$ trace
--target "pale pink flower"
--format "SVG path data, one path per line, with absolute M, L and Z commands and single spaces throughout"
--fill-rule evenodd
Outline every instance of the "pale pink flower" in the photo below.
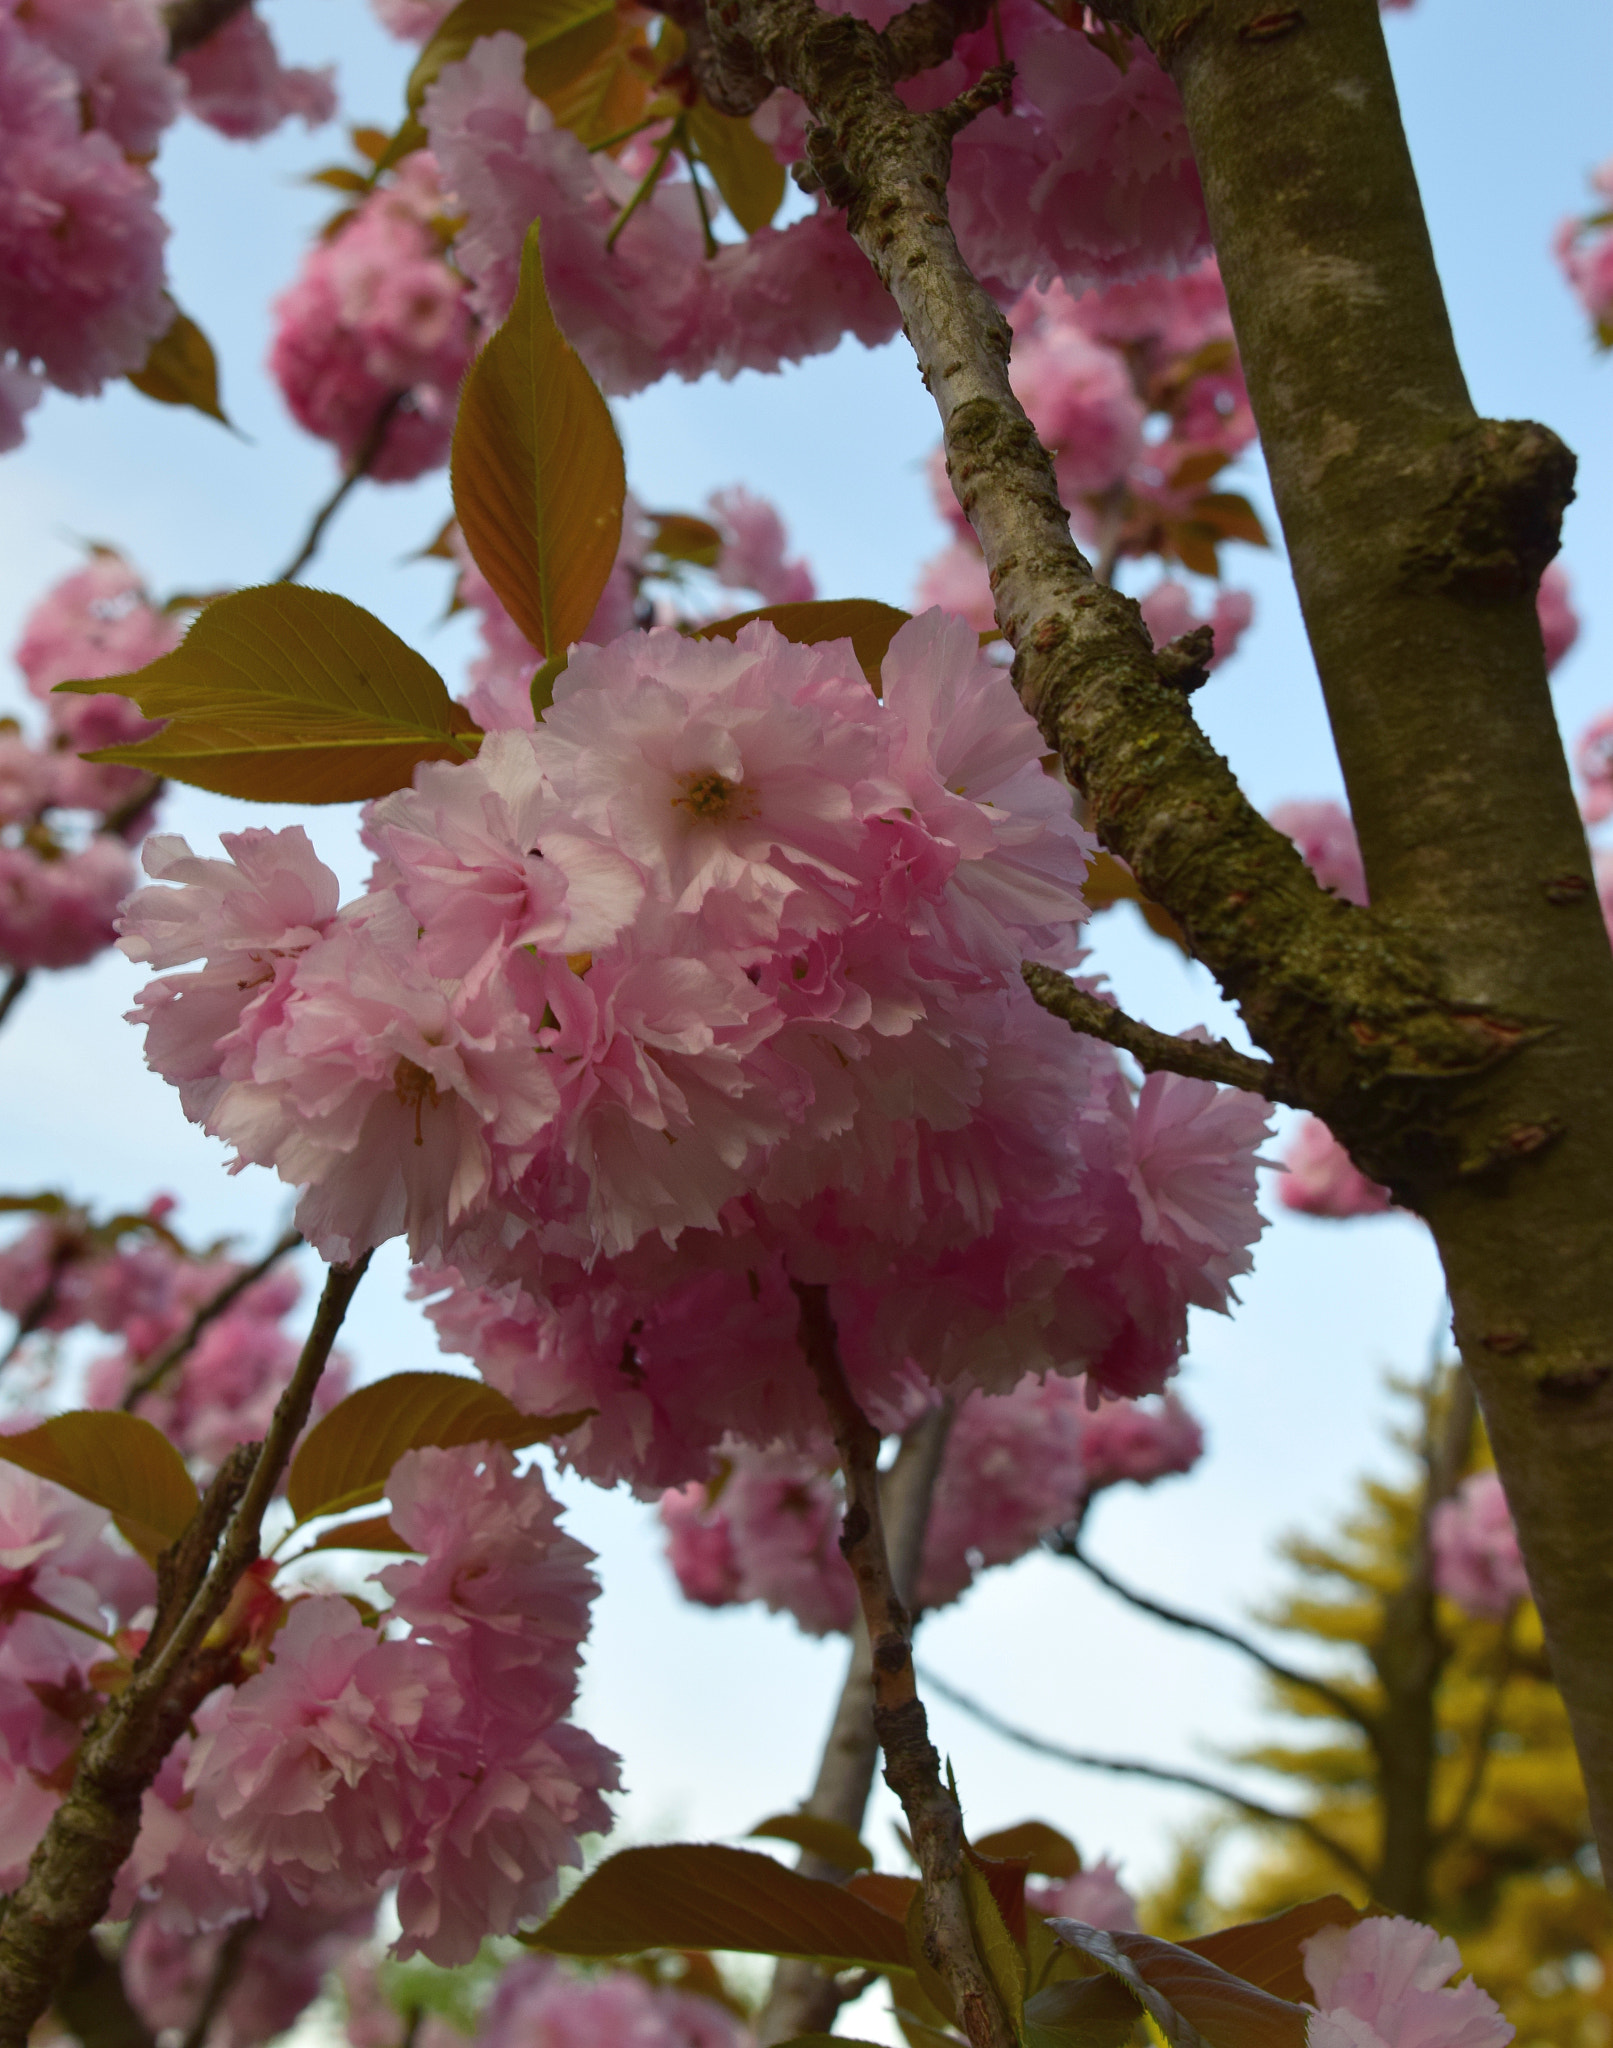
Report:
M 664 1492 L 657 1511 L 666 1535 L 666 1556 L 684 1598 L 707 1607 L 723 1607 L 739 1600 L 742 1580 L 727 1518 L 712 1507 L 710 1486 L 698 1481 Z
M 231 139 L 256 139 L 268 134 L 295 116 L 310 128 L 332 120 L 337 107 L 331 68 L 318 71 L 282 65 L 268 28 L 251 7 L 245 7 L 178 61 L 187 87 L 186 105 L 193 115 Z
M 1576 643 L 1580 629 L 1580 621 L 1572 605 L 1570 579 L 1559 563 L 1553 562 L 1547 566 L 1541 577 L 1536 599 L 1548 672 L 1552 671 Z
M 1301 1944 L 1306 1973 L 1318 2006 L 1306 2029 L 1310 2048 L 1506 2048 L 1516 2033 L 1492 1999 L 1468 1977 L 1455 1986 L 1447 1982 L 1462 1965 L 1457 1943 L 1428 1927 L 1405 1918 L 1372 1916 L 1349 1928 L 1328 1926 Z
M 136 878 L 128 849 L 114 837 L 100 834 L 78 851 L 57 850 L 42 854 L 29 845 L 0 845 L 0 961 L 13 970 L 60 969 L 80 965 L 115 941 L 117 909 Z
M 1156 649 L 1203 624 L 1210 624 L 1214 633 L 1214 651 L 1207 665 L 1212 672 L 1233 653 L 1253 619 L 1253 598 L 1244 591 L 1218 589 L 1208 618 L 1199 616 L 1187 587 L 1169 577 L 1161 581 L 1140 600 L 1140 609 Z
M 1603 203 L 1588 219 L 1566 219 L 1560 224 L 1554 239 L 1555 254 L 1566 278 L 1596 328 L 1598 341 L 1606 348 L 1613 337 L 1613 226 L 1604 219 L 1613 196 L 1613 159 L 1609 160 L 1592 173 L 1590 181 Z
M 29 33 L 73 71 L 82 97 L 82 125 L 105 132 L 130 158 L 150 157 L 178 109 L 181 88 L 166 62 L 167 34 L 159 9 L 148 0 L 31 0 L 15 10 Z
M 727 588 L 755 591 L 767 605 L 814 600 L 817 586 L 804 559 L 785 560 L 787 541 L 784 525 L 776 509 L 768 502 L 738 485 L 711 493 L 707 502 L 712 518 L 724 538 L 715 574 Z
M 1529 1581 L 1501 1481 L 1495 1471 L 1483 1471 L 1467 1478 L 1453 1497 L 1438 1504 L 1431 1519 L 1430 1532 L 1435 1582 L 1439 1591 L 1472 1614 L 1492 1619 L 1502 1619 L 1515 1602 L 1529 1597 Z
M 1081 1450 L 1085 1496 L 1122 1481 L 1142 1485 L 1192 1470 L 1204 1451 L 1203 1427 L 1173 1392 L 1148 1400 L 1101 1400 L 1086 1409 L 1082 1419 Z
M 1058 1916 L 1078 1921 L 1087 1926 L 1117 1932 L 1137 1933 L 1136 1899 L 1120 1881 L 1116 1864 L 1106 1858 L 1077 1872 L 1074 1877 L 1054 1883 L 1030 1884 L 1026 1886 L 1026 1903 L 1046 1917 Z
M 1286 1170 L 1277 1186 L 1278 1198 L 1286 1208 L 1306 1214 L 1342 1220 L 1385 1213 L 1394 1205 L 1390 1192 L 1363 1174 L 1349 1154 L 1318 1117 L 1304 1117 L 1282 1162 Z
M 979 634 L 996 630 L 994 601 L 982 553 L 972 537 L 954 539 L 923 566 L 914 601 L 920 610 L 937 607 L 961 618 Z
M 1581 732 L 1574 749 L 1574 765 L 1583 786 L 1581 809 L 1586 824 L 1598 824 L 1613 813 L 1613 710 L 1602 713 Z
M 482 2022 L 479 2038 L 487 2048 L 629 2048 L 748 2048 L 750 2034 L 733 2015 L 711 2000 L 650 1983 L 636 1972 L 620 1969 L 583 1978 L 570 1975 L 548 1957 L 523 1956 L 504 1968 Z
M 1329 800 L 1285 802 L 1269 812 L 1269 823 L 1292 840 L 1321 885 L 1350 902 L 1366 905 L 1369 896 L 1353 822 L 1341 805 Z
M 372 10 L 385 28 L 401 40 L 423 42 L 431 35 L 455 4 L 455 0 L 371 0 Z

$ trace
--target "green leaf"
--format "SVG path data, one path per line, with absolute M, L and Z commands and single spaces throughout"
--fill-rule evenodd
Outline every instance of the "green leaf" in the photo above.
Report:
M 626 487 L 621 446 L 604 399 L 554 321 L 544 290 L 537 222 L 527 234 L 517 295 L 509 316 L 477 358 L 466 379 L 453 441 L 451 479 L 461 529 L 472 554 L 520 630 L 544 655 L 557 655 L 584 632 L 615 563 Z
M 687 562 L 702 567 L 715 567 L 722 549 L 722 536 L 716 527 L 709 522 L 687 513 L 668 512 L 647 514 L 656 527 L 648 551 L 670 562 Z
M 1302 1943 L 1325 1926 L 1353 1927 L 1364 1915 L 1345 1898 L 1335 1893 L 1256 1922 L 1239 1924 L 1181 1944 L 1237 1977 L 1288 2001 L 1304 2001 L 1313 1998 L 1301 1951 Z
M 178 1451 L 150 1421 L 117 1410 L 69 1412 L 22 1433 L 0 1436 L 0 1457 L 110 1511 L 129 1544 L 151 1564 L 182 1534 L 198 1508 L 198 1492 Z
M 401 1538 L 387 1516 L 377 1516 L 351 1522 L 326 1530 L 313 1542 L 307 1546 L 307 1550 L 358 1550 L 412 1554 L 412 1547 Z
M 759 138 L 749 121 L 720 113 L 702 98 L 685 114 L 686 131 L 701 160 L 710 171 L 729 210 L 748 235 L 771 224 L 783 200 L 786 181 L 785 167 Z
M 381 1498 L 395 1462 L 409 1449 L 495 1442 L 516 1449 L 577 1428 L 594 1410 L 541 1418 L 522 1413 L 504 1396 L 480 1380 L 442 1372 L 411 1371 L 391 1375 L 351 1393 L 308 1432 L 291 1464 L 286 1492 L 298 1522 L 363 1506 Z
M 974 1840 L 972 1846 L 981 1854 L 998 1860 L 1023 1861 L 1031 1872 L 1062 1880 L 1077 1876 L 1083 1867 L 1079 1853 L 1070 1839 L 1045 1822 L 1030 1820 L 1008 1828 L 991 1832 Z
M 1107 1974 L 1048 1985 L 1025 2002 L 1022 2026 L 1022 2048 L 1123 2048 L 1139 2018 L 1137 2001 L 1120 1981 Z
M 854 1829 L 801 1811 L 772 1816 L 752 1828 L 750 1837 L 785 1840 L 845 1871 L 872 1870 L 874 1858 Z
M 378 796 L 408 784 L 420 761 L 466 759 L 479 741 L 478 730 L 426 661 L 365 609 L 331 593 L 287 583 L 236 592 L 206 604 L 176 650 L 132 674 L 57 685 L 65 692 L 117 694 L 135 701 L 146 716 L 169 721 L 161 732 L 142 742 L 100 750 L 86 758 L 123 763 L 227 795 L 278 802 L 333 803 Z
M 615 28 L 614 0 L 463 0 L 448 14 L 424 46 L 407 82 L 406 94 L 410 115 L 419 116 L 425 93 L 444 67 L 463 59 L 477 40 L 507 30 L 522 36 L 530 55 L 582 28 L 592 27 L 601 47 L 610 40 Z M 578 69 L 597 52 L 573 45 Z
M 735 639 L 743 626 L 755 620 L 766 620 L 790 641 L 809 645 L 847 637 L 875 695 L 881 693 L 881 665 L 893 637 L 912 615 L 876 600 L 852 599 L 769 605 L 700 627 L 694 637 Z
M 1010 1933 L 989 1882 L 972 1861 L 966 1860 L 962 1870 L 968 1911 L 978 1953 L 1017 2034 L 1022 2020 L 1026 1983 L 1025 1956 Z
M 627 9 L 592 19 L 529 49 L 523 73 L 529 90 L 546 103 L 557 125 L 571 130 L 591 150 L 648 117 L 650 92 L 645 63 L 650 54 L 642 17 Z M 666 111 L 679 111 L 674 103 Z
M 1071 1920 L 1049 1917 L 1046 1927 L 1062 1942 L 1078 1950 L 1124 1984 L 1176 2048 L 1305 2048 L 1307 2017 L 1305 2009 L 1241 1979 L 1190 1949 L 1139 1934 L 1100 1931 Z
M 128 373 L 128 382 L 144 395 L 162 404 L 191 407 L 229 427 L 230 423 L 220 404 L 218 369 L 214 351 L 204 332 L 176 306 L 171 324 L 152 346 L 142 369 Z
M 908 1964 L 907 1940 L 902 1924 L 838 1886 L 804 1877 L 762 1854 L 717 1845 L 679 1844 L 625 1850 L 610 1858 L 579 1886 L 538 1931 L 521 1937 L 527 1945 L 547 1952 L 580 1957 L 614 1957 L 652 1948 L 714 1949 L 803 1958 L 836 1966 L 888 1967 Z

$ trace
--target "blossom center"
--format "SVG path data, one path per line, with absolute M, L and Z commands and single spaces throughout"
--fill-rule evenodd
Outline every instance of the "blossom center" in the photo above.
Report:
M 423 1110 L 428 1104 L 435 1108 L 439 1099 L 438 1087 L 434 1078 L 427 1070 L 406 1057 L 400 1057 L 394 1070 L 394 1091 L 399 1104 L 407 1108 L 412 1102 L 415 1115 L 415 1146 L 423 1146 Z
M 743 784 L 731 781 L 719 771 L 708 769 L 689 773 L 680 779 L 681 794 L 673 799 L 674 807 L 686 808 L 692 818 L 704 823 L 730 823 L 754 814 L 751 793 Z

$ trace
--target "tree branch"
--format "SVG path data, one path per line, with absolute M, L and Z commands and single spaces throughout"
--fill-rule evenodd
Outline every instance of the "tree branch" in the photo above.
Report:
M 291 1228 L 253 1265 L 240 1271 L 195 1311 L 185 1329 L 150 1359 L 131 1382 L 119 1406 L 130 1413 L 141 1398 L 160 1384 L 169 1372 L 187 1355 L 203 1331 L 234 1304 L 242 1294 L 268 1274 L 276 1264 L 302 1244 L 301 1232 Z
M 868 1633 L 860 1614 L 853 1628 L 849 1665 L 805 1813 L 860 1832 L 877 1762 L 873 1674 Z M 892 1576 L 899 1599 L 909 1605 L 918 1572 L 934 1489 L 952 1419 L 951 1403 L 931 1410 L 906 1432 L 893 1465 L 880 1479 L 882 1521 L 887 1531 Z M 808 1962 L 786 1959 L 777 1964 L 768 1997 L 754 2027 L 761 2048 L 803 2035 L 831 2031 L 836 2013 L 855 1992 L 846 1981 Z M 801 1857 L 798 1868 L 809 1877 L 839 1879 L 845 1872 L 809 1852 Z
M 1007 325 L 962 262 L 947 218 L 948 122 L 902 105 L 889 46 L 855 17 L 821 15 L 811 0 L 723 0 L 707 17 L 724 60 L 798 92 L 809 107 L 812 168 L 894 297 L 943 425 L 949 475 L 981 543 L 1019 689 L 1085 797 L 1098 834 L 1181 926 L 1302 1104 L 1322 1116 L 1368 1174 L 1431 1223 L 1444 1262 L 1460 1345 L 1477 1383 L 1584 1767 L 1603 1858 L 1613 1868 L 1613 1641 L 1605 1623 L 1613 1550 L 1613 1066 L 1613 964 L 1547 690 L 1533 592 L 1569 488 L 1570 458 L 1544 429 L 1478 421 L 1460 376 L 1398 112 L 1375 0 L 1249 15 L 1235 0 L 1111 0 L 1110 10 L 1143 31 L 1180 87 L 1247 378 L 1361 837 L 1373 909 L 1346 905 L 1317 887 L 1293 848 L 1258 816 L 1158 668 L 1135 604 L 1098 584 L 1071 539 L 1050 463 L 1009 386 Z
M 1131 1776 L 1202 1792 L 1230 1803 L 1259 1820 L 1296 1829 L 1337 1862 L 1370 1894 L 1372 1887 L 1371 1875 L 1353 1853 L 1306 1817 L 1264 1805 L 1223 1784 L 1189 1772 L 1133 1760 L 1112 1758 L 1072 1749 L 1020 1728 L 926 1669 L 920 1673 L 927 1688 L 999 1736 L 1033 1752 L 1075 1767 Z
M 1028 961 L 1021 968 L 1022 976 L 1039 1005 L 1084 1035 L 1095 1037 L 1130 1054 L 1147 1072 L 1168 1071 L 1262 1095 L 1271 1100 L 1286 1100 L 1274 1064 L 1244 1055 L 1222 1040 L 1196 1041 L 1161 1032 L 1134 1019 L 1113 1004 L 1079 987 L 1064 971 Z
M 1132 1590 L 1113 1577 L 1081 1548 L 1078 1538 L 1057 1532 L 1047 1539 L 1048 1549 L 1077 1563 L 1110 1593 L 1133 1607 L 1182 1630 L 1200 1634 L 1235 1649 L 1279 1682 L 1308 1692 L 1325 1703 L 1335 1715 L 1359 1729 L 1376 1746 L 1378 1725 L 1370 1712 L 1325 1681 L 1289 1667 L 1265 1652 L 1257 1643 L 1217 1623 L 1168 1606 Z
M 292 583 L 317 553 L 326 528 L 356 484 L 366 476 L 377 457 L 395 416 L 409 393 L 402 390 L 392 393 L 383 401 L 336 487 L 317 511 L 299 551 L 273 581 Z
M 10 1012 L 23 993 L 30 979 L 29 969 L 17 968 L 11 971 L 0 990 L 0 1024 L 4 1023 Z
M 1015 2036 L 976 1948 L 964 1878 L 964 1840 L 959 1803 L 944 1783 L 914 1679 L 910 1619 L 895 1586 L 884 1539 L 877 1462 L 881 1438 L 857 1405 L 845 1377 L 825 1287 L 792 1283 L 800 1305 L 799 1342 L 822 1397 L 840 1456 L 847 1490 L 840 1546 L 855 1579 L 870 1640 L 875 1727 L 886 1761 L 884 1777 L 904 1807 L 922 1876 L 926 1952 L 953 1997 L 960 2024 L 973 2048 L 1013 2048 Z
M 201 1699 L 230 1673 L 235 1654 L 230 1644 L 205 1642 L 242 1576 L 258 1556 L 261 1520 L 311 1409 L 314 1393 L 350 1300 L 369 1262 L 368 1253 L 352 1267 L 331 1266 L 312 1329 L 260 1447 L 239 1446 L 221 1469 L 185 1535 L 160 1561 L 158 1615 L 128 1684 L 89 1724 L 71 1785 L 0 1918 L 0 2048 L 22 2048 L 83 1939 L 104 1914 L 116 1877 L 139 1832 L 142 1797 Z

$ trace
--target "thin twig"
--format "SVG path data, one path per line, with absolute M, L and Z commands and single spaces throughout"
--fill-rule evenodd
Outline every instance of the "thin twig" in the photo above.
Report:
M 124 1394 L 120 1406 L 127 1413 L 186 1356 L 204 1330 L 284 1258 L 303 1243 L 300 1231 L 290 1228 L 257 1263 L 236 1274 L 195 1311 L 185 1329 L 143 1366 Z
M 390 394 L 383 402 L 348 464 L 338 485 L 317 512 L 299 551 L 290 563 L 273 581 L 292 582 L 318 551 L 325 529 L 352 489 L 368 472 L 378 455 L 392 421 L 409 393 L 404 389 Z
M 1075 1750 L 1039 1736 L 1004 1719 L 989 1708 L 925 1669 L 920 1673 L 927 1688 L 999 1736 L 1023 1748 L 1071 1766 L 1136 1777 L 1202 1792 L 1230 1803 L 1259 1820 L 1296 1829 L 1334 1859 L 1369 1892 L 1373 1889 L 1370 1875 L 1355 1855 L 1305 1816 L 1269 1807 L 1228 1786 L 1193 1773 L 1129 1759 L 1120 1759 Z
M 1147 1071 L 1168 1071 L 1241 1089 L 1274 1100 L 1288 1100 L 1273 1063 L 1248 1057 L 1221 1040 L 1196 1041 L 1162 1033 L 1128 1016 L 1124 1011 L 1081 988 L 1061 970 L 1028 961 L 1021 968 L 1022 977 L 1040 1006 L 1069 1023 L 1072 1028 L 1128 1052 Z
M 163 789 L 163 778 L 152 776 L 144 779 L 144 785 L 133 792 L 104 816 L 97 830 L 121 838 L 133 822 L 157 800 Z
M 201 1999 L 180 2048 L 203 2048 L 214 2021 L 237 1980 L 244 1958 L 246 1948 L 257 1925 L 256 1920 L 246 1919 L 237 1922 L 229 1928 L 219 1949 Z
M 17 967 L 8 976 L 0 993 L 0 1025 L 4 1022 L 26 987 L 30 978 L 29 970 Z
M 83 1937 L 104 1916 L 118 1873 L 138 1835 L 142 1798 L 205 1693 L 229 1677 L 236 1651 L 228 1641 L 206 1642 L 244 1574 L 259 1555 L 261 1520 L 311 1410 L 315 1392 L 348 1305 L 370 1260 L 367 1254 L 351 1267 L 331 1266 L 312 1328 L 260 1446 L 238 1445 L 207 1492 L 190 1529 L 159 1562 L 159 1614 L 127 1684 L 87 1729 L 71 1785 L 34 1852 L 23 1882 L 5 1902 L 0 1923 L 0 2048 L 23 2048 Z M 214 1529 L 229 1516 L 210 1563 Z M 228 1503 L 240 1488 L 232 1515 Z
M 1077 1563 L 1108 1591 L 1127 1604 L 1177 1628 L 1204 1635 L 1240 1652 L 1278 1681 L 1310 1692 L 1329 1706 L 1333 1712 L 1361 1730 L 1372 1741 L 1376 1736 L 1376 1723 L 1370 1712 L 1325 1681 L 1283 1664 L 1250 1639 L 1216 1622 L 1175 1609 L 1137 1592 L 1113 1577 L 1081 1548 L 1078 1537 L 1060 1530 L 1047 1539 L 1048 1549 Z

